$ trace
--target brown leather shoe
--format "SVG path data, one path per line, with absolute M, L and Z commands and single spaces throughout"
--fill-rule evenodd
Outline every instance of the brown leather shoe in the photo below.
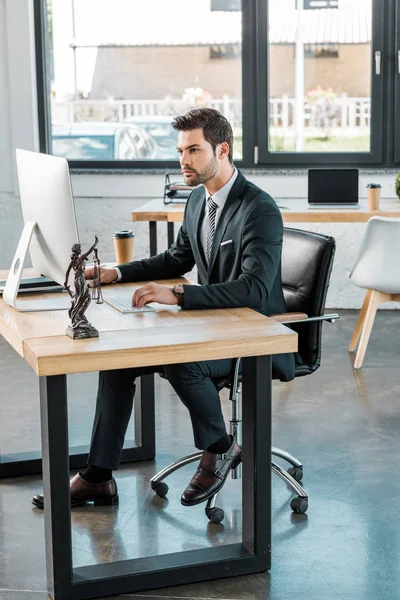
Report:
M 227 453 L 221 454 L 217 454 L 204 450 L 200 463 L 189 485 L 183 493 L 181 497 L 181 503 L 186 506 L 196 505 L 207 500 L 220 490 L 223 486 L 229 473 L 229 471 L 239 465 L 241 461 L 241 449 L 234 438 L 232 444 Z
M 77 473 L 70 481 L 70 489 L 71 507 L 75 507 L 92 501 L 95 506 L 106 506 L 118 504 L 118 492 L 116 482 L 114 478 L 106 482 L 94 484 L 88 482 L 84 480 L 80 473 Z M 43 509 L 44 507 L 44 500 L 43 495 L 38 494 L 33 497 L 32 502 L 36 507 Z

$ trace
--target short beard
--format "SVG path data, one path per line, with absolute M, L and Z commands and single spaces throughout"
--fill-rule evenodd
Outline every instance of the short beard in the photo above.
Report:
M 185 184 L 192 186 L 197 186 L 205 183 L 214 177 L 217 173 L 219 168 L 219 164 L 217 159 L 215 155 L 214 155 L 209 162 L 202 171 L 197 171 L 193 169 L 193 175 L 189 176 L 185 176 Z

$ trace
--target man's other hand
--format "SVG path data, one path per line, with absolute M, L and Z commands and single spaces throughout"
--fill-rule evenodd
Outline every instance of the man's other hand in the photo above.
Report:
M 100 278 L 101 284 L 108 284 L 113 282 L 117 280 L 118 276 L 116 269 L 112 268 L 100 267 Z M 94 275 L 94 267 L 90 267 L 85 270 L 85 276 L 88 281 L 89 279 L 89 287 L 94 287 L 98 282 L 93 281 Z
M 178 301 L 177 298 L 173 292 L 171 287 L 164 286 L 153 282 L 151 282 L 137 289 L 133 295 L 132 302 L 132 306 L 140 308 L 151 302 L 157 302 L 161 304 L 172 305 L 177 305 Z

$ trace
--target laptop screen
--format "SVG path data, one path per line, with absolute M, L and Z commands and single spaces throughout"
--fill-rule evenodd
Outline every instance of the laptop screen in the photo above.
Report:
M 314 204 L 335 204 L 358 203 L 358 190 L 359 174 L 358 169 L 310 169 L 308 172 L 308 202 Z

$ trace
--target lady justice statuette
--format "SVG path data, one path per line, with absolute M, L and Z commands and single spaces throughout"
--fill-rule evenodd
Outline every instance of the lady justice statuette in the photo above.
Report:
M 96 247 L 99 240 L 95 235 L 95 242 L 87 252 L 82 254 L 80 244 L 73 244 L 72 249 L 71 260 L 66 273 L 64 286 L 72 300 L 70 308 L 68 312 L 71 322 L 66 331 L 67 335 L 74 339 L 90 338 L 99 336 L 98 330 L 90 324 L 84 314 L 86 311 L 91 301 L 91 297 L 85 275 L 85 262 L 93 251 L 95 255 L 94 263 L 93 296 L 97 303 L 103 303 L 100 284 L 100 264 Z M 74 270 L 74 292 L 72 292 L 68 283 L 71 271 Z

